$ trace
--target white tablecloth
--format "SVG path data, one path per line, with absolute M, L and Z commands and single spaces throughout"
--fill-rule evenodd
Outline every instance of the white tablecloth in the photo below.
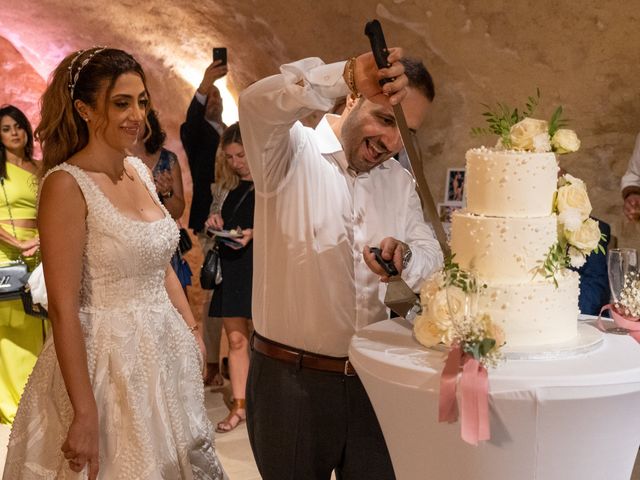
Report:
M 437 423 L 440 374 L 446 354 L 422 347 L 413 339 L 410 325 L 401 318 L 374 324 L 359 332 L 352 340 L 350 357 L 370 397 L 385 436 L 398 480 L 484 480 L 589 480 L 629 480 L 640 443 L 640 345 L 628 336 L 606 335 L 602 347 L 582 356 L 559 360 L 537 361 L 509 360 L 489 372 L 491 440 L 474 447 L 460 440 L 460 422 L 453 424 Z

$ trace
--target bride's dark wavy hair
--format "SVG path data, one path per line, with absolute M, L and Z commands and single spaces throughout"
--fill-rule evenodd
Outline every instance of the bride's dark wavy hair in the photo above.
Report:
M 148 94 L 145 74 L 140 64 L 128 53 L 118 49 L 95 47 L 81 53 L 75 52 L 67 56 L 54 71 L 47 87 L 41 99 L 41 121 L 35 131 L 35 136 L 41 143 L 43 158 L 42 175 L 55 166 L 65 161 L 88 144 L 89 136 L 88 128 L 72 103 L 76 100 L 80 100 L 94 109 L 97 107 L 99 93 L 106 83 L 106 94 L 104 98 L 104 111 L 107 112 L 107 103 L 115 82 L 123 73 L 134 73 L 139 75 Z M 73 98 L 70 92 L 73 83 Z M 77 76 L 76 82 L 71 80 Z
M 7 116 L 11 117 L 26 133 L 27 137 L 27 141 L 24 149 L 24 153 L 27 160 L 31 161 L 33 160 L 34 138 L 32 127 L 27 117 L 21 110 L 14 106 L 8 104 L 0 107 L 0 121 L 3 117 Z M 2 142 L 0 142 L 0 177 L 7 178 L 6 161 L 6 148 Z

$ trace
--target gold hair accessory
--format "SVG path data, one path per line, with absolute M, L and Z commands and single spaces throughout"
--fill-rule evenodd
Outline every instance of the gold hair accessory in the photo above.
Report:
M 90 61 L 95 55 L 108 48 L 109 47 L 103 46 L 96 47 L 92 47 L 94 51 L 87 56 L 80 64 L 74 76 L 73 74 L 73 67 L 75 63 L 81 55 L 90 50 L 79 50 L 74 58 L 68 68 L 69 72 L 69 82 L 68 86 L 70 93 L 71 98 L 73 101 L 75 87 L 77 83 L 80 73 L 82 70 Z

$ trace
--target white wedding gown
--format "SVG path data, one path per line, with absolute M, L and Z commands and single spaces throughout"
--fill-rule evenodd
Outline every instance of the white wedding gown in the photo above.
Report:
M 64 170 L 74 177 L 81 189 L 87 204 L 87 239 L 83 257 L 83 271 L 80 295 L 80 318 L 86 345 L 88 366 L 99 415 L 99 478 L 104 480 L 227 479 L 215 452 L 212 427 L 205 412 L 200 352 L 194 337 L 169 299 L 164 282 L 165 273 L 178 242 L 178 229 L 164 207 L 165 218 L 152 222 L 135 221 L 120 213 L 84 171 L 70 164 L 63 164 L 51 170 Z M 3 479 L 7 480 L 56 479 L 85 479 L 89 473 L 86 467 L 79 475 L 71 471 L 61 451 L 73 414 L 51 336 L 46 343 L 23 394 L 11 433 Z M 133 166 L 150 191 L 156 191 L 146 166 L 137 158 L 128 157 L 126 161 Z

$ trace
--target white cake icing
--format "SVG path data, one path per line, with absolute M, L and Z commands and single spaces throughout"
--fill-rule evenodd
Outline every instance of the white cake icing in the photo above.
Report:
M 535 217 L 546 216 L 551 213 L 557 181 L 558 165 L 554 153 L 538 153 L 515 151 L 495 151 L 483 147 L 469 150 L 466 154 L 466 167 L 465 190 L 468 212 L 480 215 L 511 217 Z
M 575 272 L 564 271 L 557 276 L 558 287 L 552 280 L 537 272 L 542 265 L 550 248 L 557 240 L 557 217 L 552 212 L 557 183 L 558 166 L 554 154 L 495 150 L 480 148 L 467 151 L 465 187 L 467 206 L 465 210 L 454 212 L 452 220 L 451 247 L 455 262 L 464 270 L 474 272 L 486 286 L 479 300 L 479 312 L 486 313 L 504 328 L 508 348 L 513 348 L 560 343 L 573 339 L 577 333 L 579 279 Z

